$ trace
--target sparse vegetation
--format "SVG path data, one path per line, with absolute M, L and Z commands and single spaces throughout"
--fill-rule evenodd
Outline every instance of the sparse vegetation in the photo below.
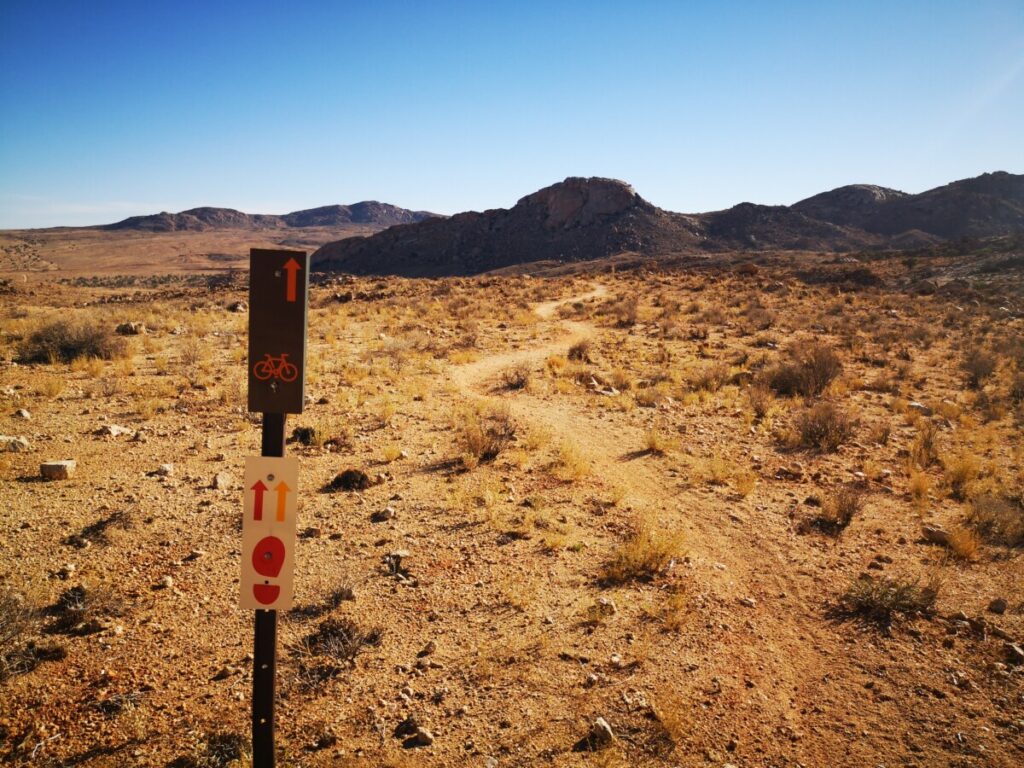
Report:
M 911 618 L 928 614 L 933 611 L 939 591 L 939 583 L 933 579 L 922 584 L 920 580 L 896 578 L 865 576 L 855 578 L 839 601 L 839 612 L 844 615 L 862 618 L 888 628 L 898 617 Z
M 767 384 L 780 395 L 802 395 L 806 397 L 816 397 L 822 394 L 830 383 L 842 372 L 842 363 L 832 348 L 820 342 L 803 342 L 792 345 L 789 349 L 787 359 L 768 371 Z
M 802 412 L 797 418 L 796 424 L 801 446 L 824 453 L 834 452 L 851 437 L 854 431 L 854 421 L 838 406 L 830 402 L 820 402 Z
M 48 363 L 57 362 L 71 362 L 80 358 L 94 358 L 108 360 L 123 356 L 128 348 L 124 339 L 114 334 L 110 329 L 91 322 L 75 322 L 62 320 L 45 325 L 31 333 L 19 348 L 19 357 L 26 362 Z
M 601 570 L 598 580 L 603 586 L 610 586 L 634 580 L 651 580 L 664 570 L 674 558 L 682 555 L 684 540 L 682 534 L 676 531 L 670 531 L 658 525 L 650 518 L 641 518 L 636 523 L 633 530 L 623 542 L 619 544 Z
M 467 468 L 478 463 L 492 461 L 506 448 L 516 435 L 516 429 L 508 410 L 499 406 L 489 408 L 475 408 L 462 411 L 458 418 L 459 442 L 463 463 Z

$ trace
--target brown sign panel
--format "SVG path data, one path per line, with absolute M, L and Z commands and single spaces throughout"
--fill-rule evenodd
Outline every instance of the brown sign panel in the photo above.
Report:
M 306 352 L 309 258 L 305 252 L 282 250 L 251 249 L 250 254 L 248 409 L 252 412 L 279 413 L 302 413 L 304 401 L 304 369 Z

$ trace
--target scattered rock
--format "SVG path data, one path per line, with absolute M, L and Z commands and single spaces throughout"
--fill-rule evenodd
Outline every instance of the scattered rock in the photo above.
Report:
M 907 407 L 919 413 L 923 416 L 928 417 L 932 416 L 934 413 L 933 409 L 917 401 L 912 401 L 908 403 Z
M 6 436 L 0 435 L 0 451 L 5 452 L 26 452 L 31 450 L 31 445 L 25 436 Z
M 68 479 L 76 472 L 77 462 L 74 460 L 63 460 L 42 463 L 40 466 L 40 473 L 43 478 L 47 480 L 63 480 Z
M 1004 647 L 1007 655 L 1007 660 L 1009 664 L 1016 665 L 1020 665 L 1024 664 L 1024 648 L 1019 644 L 1007 642 Z
M 384 522 L 394 519 L 396 515 L 396 510 L 392 507 L 388 506 L 383 509 L 373 513 L 371 516 L 371 522 L 377 523 Z
M 218 681 L 226 679 L 239 672 L 238 668 L 228 665 L 224 665 L 211 679 L 214 681 Z
M 147 329 L 143 322 L 127 322 L 116 325 L 115 332 L 120 335 L 139 335 L 147 333 Z
M 739 599 L 740 604 L 746 607 L 752 608 L 756 607 L 757 603 L 755 599 L 750 597 L 744 597 Z
M 430 731 L 423 727 L 418 727 L 415 734 L 404 742 L 402 746 L 409 748 L 431 746 L 434 742 L 434 736 Z
M 989 611 L 996 614 L 1004 614 L 1008 606 L 1006 598 L 996 598 L 989 602 L 988 609 Z
M 437 647 L 435 640 L 431 640 L 426 643 L 426 645 L 418 652 L 417 657 L 422 658 L 428 656 L 435 652 Z
M 197 560 L 204 555 L 205 555 L 205 551 L 201 549 L 195 549 L 190 552 L 183 560 L 185 562 L 191 562 Z
M 22 408 L 17 410 L 13 413 L 13 417 L 18 419 L 25 420 L 31 420 L 32 417 L 31 414 L 27 409 Z
M 211 488 L 218 490 L 227 490 L 232 487 L 234 480 L 230 473 L 224 472 L 219 472 L 214 477 L 211 484 Z
M 603 717 L 598 717 L 595 721 L 589 732 L 579 741 L 573 747 L 574 751 L 599 751 L 604 749 L 611 745 L 614 740 L 614 734 L 608 722 Z
M 299 533 L 299 537 L 305 539 L 316 538 L 320 538 L 322 534 L 321 528 L 317 527 L 308 527 Z
M 97 436 L 102 436 L 119 437 L 117 436 L 132 434 L 132 430 L 116 424 L 101 425 L 93 434 Z
M 166 463 L 160 465 L 157 469 L 148 474 L 161 477 L 171 477 L 174 473 L 174 464 Z
M 166 589 L 170 588 L 174 586 L 174 579 L 169 575 L 164 575 L 160 580 L 155 586 L 156 589 Z
M 248 304 L 244 301 L 236 301 L 231 303 L 226 307 L 229 312 L 239 313 L 248 311 Z
M 922 526 L 922 536 L 929 542 L 945 546 L 949 545 L 950 536 L 949 532 L 940 527 L 926 524 Z
M 360 470 L 352 469 L 347 469 L 336 476 L 325 488 L 325 490 L 332 491 L 342 490 L 347 491 L 365 490 L 373 484 L 368 475 Z

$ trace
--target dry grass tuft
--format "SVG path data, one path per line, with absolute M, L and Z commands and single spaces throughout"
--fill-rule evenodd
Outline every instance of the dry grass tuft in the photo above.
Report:
M 507 407 L 492 407 L 485 409 L 468 409 L 462 412 L 457 425 L 458 433 L 458 442 L 462 452 L 463 465 L 470 469 L 478 463 L 493 461 L 516 436 L 516 428 Z
M 947 546 L 956 557 L 962 560 L 971 561 L 977 559 L 981 543 L 981 539 L 978 533 L 974 530 L 966 527 L 959 526 L 950 531 Z
M 680 532 L 668 531 L 659 527 L 650 518 L 641 518 L 637 523 L 632 533 L 617 547 L 601 570 L 598 581 L 602 586 L 611 586 L 635 580 L 649 581 L 660 573 L 677 557 L 683 553 L 684 538 Z

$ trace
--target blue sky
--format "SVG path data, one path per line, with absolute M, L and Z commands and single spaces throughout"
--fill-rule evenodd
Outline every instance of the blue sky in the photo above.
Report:
M 676 211 L 711 211 L 745 201 L 782 205 L 846 183 L 876 183 L 915 192 L 994 169 L 1024 172 L 1024 1 L 904 2 L 462 2 L 61 2 L 0 1 L 0 228 L 105 223 L 136 214 L 211 204 L 267 214 L 370 198 L 443 213 L 509 206 L 522 196 L 570 175 L 622 177 L 653 203 Z

